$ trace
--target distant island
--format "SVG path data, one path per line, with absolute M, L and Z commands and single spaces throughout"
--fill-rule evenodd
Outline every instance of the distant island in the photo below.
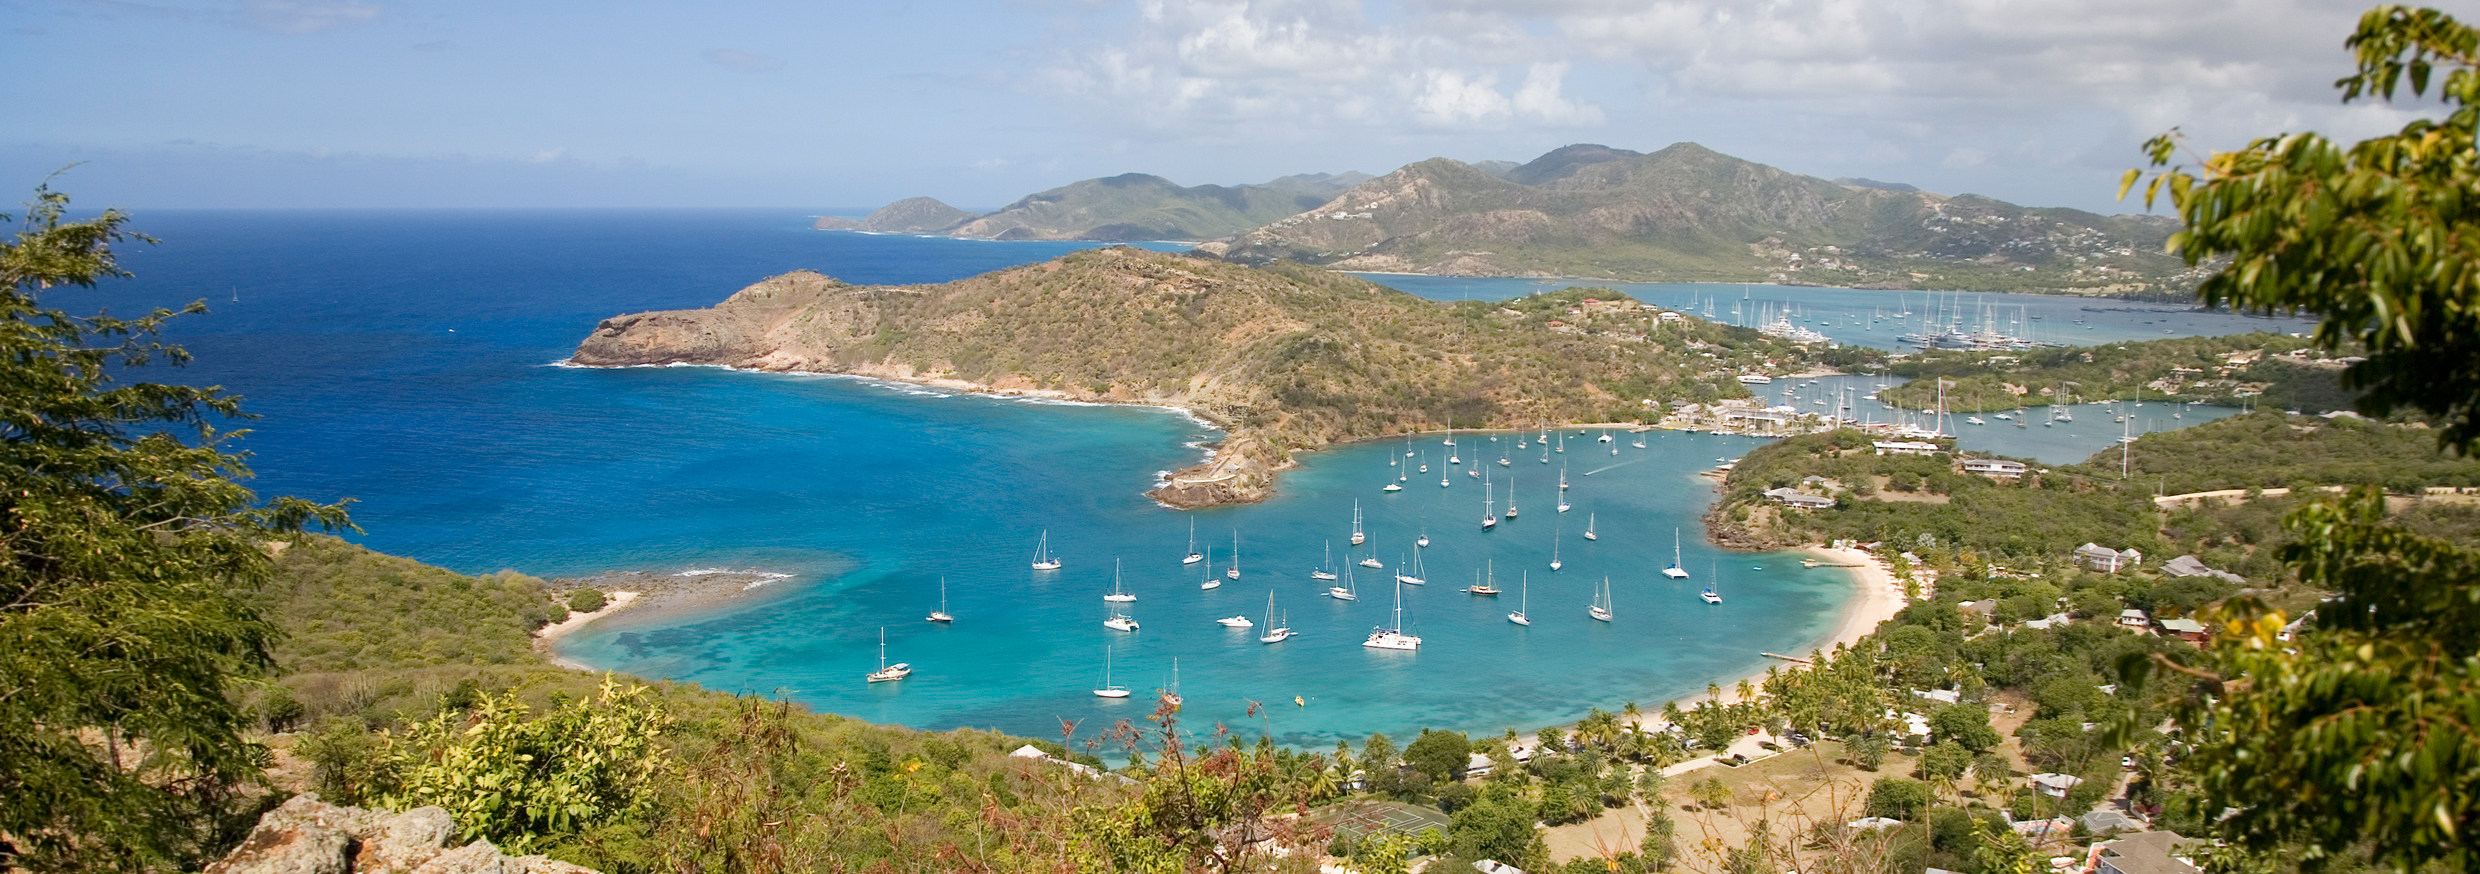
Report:
M 1255 268 L 1189 255 L 1110 247 L 933 286 L 856 286 L 803 270 L 749 285 L 713 308 L 629 314 L 604 320 L 581 342 L 571 360 L 584 367 L 692 363 L 781 372 L 841 373 L 928 383 L 958 389 L 1180 408 L 1228 430 L 1208 462 L 1176 473 L 1150 495 L 1172 506 L 1190 508 L 1264 500 L 1295 451 L 1451 428 L 1524 428 L 1567 423 L 1656 422 L 1674 405 L 1748 396 L 1736 374 L 1804 356 L 1797 346 L 1749 330 L 1658 311 L 1613 292 L 1571 288 L 1502 302 L 1437 303 L 1329 271 L 1283 262 Z
M 1081 181 L 1031 195 L 982 215 L 922 197 L 898 201 L 862 219 L 821 218 L 818 228 L 1003 240 L 1200 241 L 1199 253 L 1252 265 L 1288 261 L 1339 270 L 1620 281 L 1718 281 L 1871 288 L 2060 293 L 2151 299 L 2185 299 L 2211 267 L 2193 268 L 2162 250 L 2175 221 L 2144 215 L 2105 216 L 2073 209 L 2025 207 L 1975 195 L 1942 195 L 1905 184 L 1858 178 L 1820 179 L 1724 155 L 1693 143 L 1679 143 L 1649 154 L 1587 143 L 1561 147 L 1526 163 L 1429 158 L 1376 178 L 1361 173 L 1301 174 L 1252 185 L 1184 187 L 1160 177 L 1136 173 Z

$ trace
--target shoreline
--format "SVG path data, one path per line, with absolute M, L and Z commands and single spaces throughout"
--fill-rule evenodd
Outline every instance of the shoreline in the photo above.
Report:
M 613 571 L 586 577 L 553 581 L 558 591 L 592 588 L 605 592 L 609 601 L 601 611 L 571 615 L 565 620 L 536 630 L 533 648 L 550 664 L 567 669 L 595 672 L 608 671 L 562 656 L 558 643 L 590 625 L 626 613 L 648 622 L 721 609 L 754 599 L 764 591 L 777 588 L 774 584 L 791 579 L 793 575 L 756 570 L 694 569 L 679 572 Z

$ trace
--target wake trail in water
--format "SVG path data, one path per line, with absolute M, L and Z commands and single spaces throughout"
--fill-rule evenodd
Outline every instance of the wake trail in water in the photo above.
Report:
M 1647 459 L 1639 459 L 1631 461 L 1626 461 L 1610 465 L 1583 473 L 1581 476 L 1591 476 L 1598 473 L 1625 466 L 1642 462 Z

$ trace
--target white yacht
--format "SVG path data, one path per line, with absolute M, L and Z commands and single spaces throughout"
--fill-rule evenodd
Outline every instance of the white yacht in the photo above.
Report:
M 1332 581 L 1338 578 L 1331 560 L 1331 541 L 1326 546 L 1326 559 L 1321 569 L 1312 571 L 1310 575 L 1312 579 L 1323 581 Z
M 1274 617 L 1274 593 L 1270 591 L 1265 622 L 1269 630 L 1258 638 L 1263 643 L 1271 644 L 1281 642 L 1294 634 L 1287 624 L 1278 624 Z
M 1420 553 L 1416 551 L 1412 554 L 1410 570 L 1406 571 L 1400 571 L 1394 577 L 1400 582 L 1412 585 L 1425 585 L 1425 579 L 1421 576 L 1420 563 Z
M 1422 642 L 1420 637 L 1404 633 L 1402 627 L 1401 582 L 1396 588 L 1392 628 L 1375 628 L 1364 642 L 1364 647 L 1407 651 L 1416 650 Z
M 1042 533 L 1040 542 L 1037 548 L 1037 554 L 1032 563 L 1031 567 L 1035 570 L 1058 570 L 1061 566 L 1060 560 L 1050 555 L 1047 550 L 1047 530 Z
M 1137 597 L 1124 591 L 1124 581 L 1120 569 L 1120 563 L 1115 559 L 1114 588 L 1102 598 L 1107 602 L 1133 602 Z
M 1195 521 L 1192 517 L 1192 523 L 1187 552 L 1183 559 L 1183 565 L 1196 564 L 1204 561 L 1204 556 L 1197 551 L 1195 532 Z
M 1582 536 L 1586 539 L 1590 541 L 1599 539 L 1594 529 L 1594 515 L 1589 512 L 1588 521 L 1588 525 Z
M 1351 570 L 1347 567 L 1345 571 L 1342 585 L 1330 587 L 1327 591 L 1328 595 L 1334 599 L 1346 601 L 1357 601 L 1356 588 Z
M 1529 605 L 1529 571 L 1520 578 L 1520 601 L 1519 610 L 1508 614 L 1507 618 L 1512 623 L 1529 627 L 1530 623 L 1527 613 Z
M 1363 529 L 1363 519 L 1360 505 L 1356 499 L 1354 506 L 1351 534 L 1349 540 L 1350 545 L 1356 546 L 1364 544 L 1366 538 Z
M 884 631 L 882 627 L 879 648 L 879 669 L 867 675 L 867 680 L 871 683 L 902 680 L 908 677 L 912 669 L 909 663 L 897 663 L 892 665 L 886 664 Z
M 1662 571 L 1664 576 L 1671 579 L 1687 579 L 1690 575 L 1681 565 L 1681 560 L 1679 536 L 1679 531 L 1675 527 L 1674 536 L 1674 562 Z
M 1588 613 L 1593 619 L 1604 622 L 1612 622 L 1613 616 L 1609 580 L 1606 576 L 1596 594 L 1595 601 L 1589 608 Z
M 947 612 L 946 597 L 946 579 L 942 576 L 940 585 L 941 595 L 939 608 L 928 615 L 927 621 L 938 623 L 952 623 L 955 619 Z
M 1232 628 L 1250 628 L 1254 626 L 1254 622 L 1244 615 L 1237 615 L 1216 620 L 1221 626 Z
M 1110 649 L 1106 645 L 1106 662 L 1102 688 L 1093 689 L 1093 694 L 1098 697 L 1109 698 L 1128 698 L 1130 693 L 1125 688 L 1111 683 L 1110 678 Z
M 1227 570 L 1226 575 L 1229 579 L 1236 580 L 1241 579 L 1239 552 L 1239 535 L 1235 529 L 1234 534 L 1234 546 L 1232 563 L 1231 567 Z

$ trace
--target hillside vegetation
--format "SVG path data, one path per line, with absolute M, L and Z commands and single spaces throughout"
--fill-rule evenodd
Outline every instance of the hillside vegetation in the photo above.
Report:
M 1733 374 L 1771 359 L 1799 358 L 1798 350 L 1748 331 L 1689 319 L 1665 323 L 1614 291 L 1572 289 L 1501 302 L 1436 303 L 1339 274 L 1285 263 L 1261 270 L 1190 256 L 1118 248 L 1074 253 L 1043 263 L 930 286 L 861 287 L 805 272 L 776 277 L 744 289 L 713 309 L 636 314 L 604 320 L 580 345 L 573 360 L 589 366 L 693 362 L 778 371 L 854 373 L 906 379 L 942 379 L 1005 390 L 1046 391 L 1077 399 L 1154 403 L 1188 408 L 1229 427 L 1235 444 L 1263 445 L 1264 461 L 1278 464 L 1293 450 L 1440 428 L 1521 427 L 1560 422 L 1655 421 L 1664 402 L 1746 396 Z
M 1328 194 L 1267 185 L 1184 187 L 1157 176 L 1135 173 L 1081 181 L 1027 196 L 996 211 L 951 225 L 944 231 L 956 237 L 1004 240 L 1200 240 L 1233 234 L 1317 206 Z
M 1953 412 L 1977 412 L 2050 404 L 2062 390 L 2078 401 L 2165 399 L 2219 405 L 2251 404 L 2312 414 L 2350 409 L 2356 395 L 2339 384 L 2343 363 L 2311 350 L 2311 340 L 2282 334 L 2261 332 L 2231 336 L 2179 338 L 2090 346 L 1999 352 L 1928 350 L 1893 360 L 1888 372 L 1915 380 L 1878 393 L 1887 402 L 1913 409 L 1930 409 L 1938 403 L 1937 379 L 1946 382 L 1945 407 Z
M 2155 217 L 2099 215 L 2066 209 L 2027 208 L 1973 195 L 1950 196 L 1831 182 L 1727 156 L 1683 142 L 1648 155 L 1590 144 L 1565 147 L 1500 175 L 1444 157 L 1422 161 L 1358 186 L 1313 209 L 1201 248 L 1207 253 L 1255 265 L 1283 259 L 1343 269 L 1466 275 L 1573 276 L 1639 281 L 1754 281 L 1862 287 L 2134 293 L 2189 287 L 2201 274 L 2161 250 L 2175 223 Z

